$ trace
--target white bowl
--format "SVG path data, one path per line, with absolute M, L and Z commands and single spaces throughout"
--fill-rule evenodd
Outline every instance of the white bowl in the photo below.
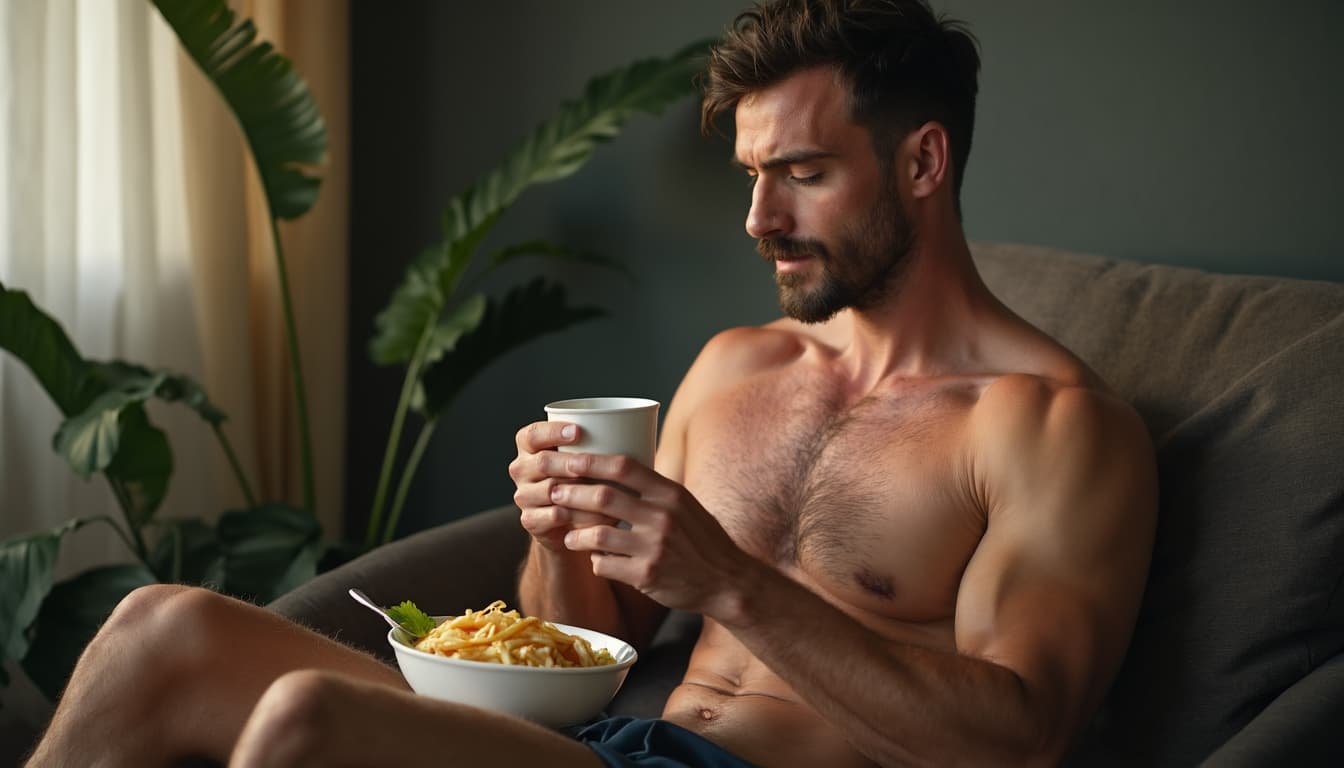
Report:
M 616 694 L 638 655 L 631 645 L 609 635 L 578 627 L 552 622 L 560 630 L 587 640 L 595 651 L 604 648 L 616 659 L 616 664 L 578 668 L 540 668 L 458 659 L 416 650 L 408 636 L 399 629 L 389 630 L 388 637 L 401 671 L 411 688 L 418 694 L 512 714 L 552 728 L 581 724 L 601 713 Z M 448 617 L 435 616 L 436 622 L 441 623 Z

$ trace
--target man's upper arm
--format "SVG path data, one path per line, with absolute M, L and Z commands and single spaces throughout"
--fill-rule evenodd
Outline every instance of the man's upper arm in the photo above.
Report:
M 971 475 L 974 491 L 988 514 L 986 533 L 963 576 L 956 609 L 956 639 L 959 651 L 1009 668 L 1017 674 L 1040 725 L 1042 741 L 1061 750 L 1094 711 L 1124 656 L 1145 584 L 1156 518 L 1156 473 L 1151 444 L 1144 425 L 1127 405 L 1106 395 L 1078 387 L 1054 387 L 1033 377 L 1013 376 L 995 383 L 984 393 L 973 418 Z

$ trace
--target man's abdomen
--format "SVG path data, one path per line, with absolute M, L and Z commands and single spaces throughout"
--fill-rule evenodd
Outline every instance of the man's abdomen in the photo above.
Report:
M 847 742 L 842 735 L 821 718 L 805 703 L 760 692 L 736 692 L 711 688 L 694 682 L 683 682 L 668 699 L 663 718 L 703 736 L 748 762 L 772 768 L 831 766 L 842 768 L 872 765 Z

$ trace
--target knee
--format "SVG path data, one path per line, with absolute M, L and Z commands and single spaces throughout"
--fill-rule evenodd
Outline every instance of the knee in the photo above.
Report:
M 231 600 L 208 589 L 178 585 L 154 584 L 135 589 L 121 600 L 89 647 L 90 652 L 96 653 L 103 649 L 119 655 L 152 659 L 155 666 L 167 673 L 189 672 L 193 663 L 208 663 L 212 652 L 209 647 L 227 625 Z
M 336 714 L 336 706 L 347 683 L 332 674 L 316 670 L 301 670 L 284 674 L 271 683 L 256 704 L 242 734 L 238 747 L 239 753 L 265 755 L 276 765 L 311 764 L 313 757 L 321 754 L 324 746 L 330 742 Z
M 207 629 L 219 623 L 226 608 L 224 604 L 230 599 L 204 588 L 167 584 L 153 584 L 135 589 L 120 601 L 101 630 L 102 634 L 132 634 L 139 638 L 167 635 L 176 639 L 192 636 L 196 631 Z
M 163 607 L 176 596 L 193 588 L 179 585 L 157 584 L 135 588 L 118 603 L 102 628 L 103 633 L 117 633 L 130 630 L 141 631 L 163 612 Z

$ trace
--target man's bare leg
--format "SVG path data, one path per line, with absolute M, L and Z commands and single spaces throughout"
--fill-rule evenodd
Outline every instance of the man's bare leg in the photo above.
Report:
M 542 765 L 559 768 L 600 768 L 602 763 L 591 750 L 558 733 L 518 719 L 457 704 L 430 699 L 334 672 L 303 671 L 286 674 L 267 689 L 247 722 L 229 768 L 255 768 L 351 765 L 411 765 L 424 764 L 496 766 Z
M 393 689 L 407 688 L 398 672 L 378 660 L 301 627 L 263 609 L 201 589 L 158 584 L 137 590 L 122 602 L 84 652 L 55 711 L 52 722 L 34 754 L 29 766 L 164 765 L 189 756 L 226 762 L 249 714 L 266 689 L 285 672 L 312 668 L 333 670 Z

